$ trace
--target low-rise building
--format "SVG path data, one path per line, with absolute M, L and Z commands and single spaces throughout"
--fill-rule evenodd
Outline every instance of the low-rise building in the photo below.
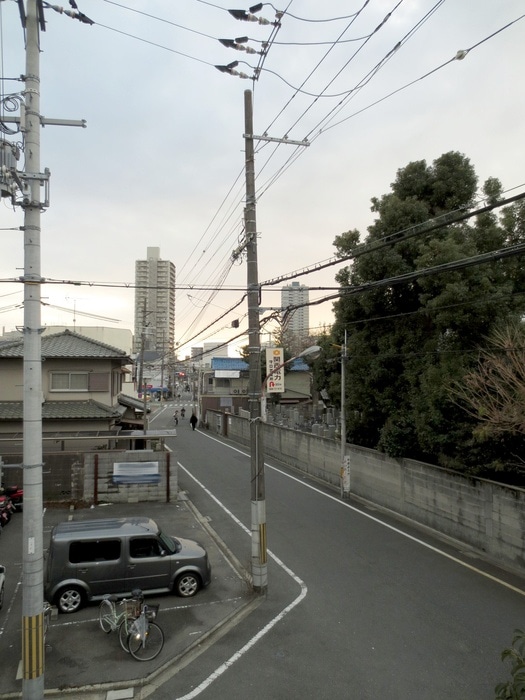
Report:
M 207 409 L 220 410 L 238 414 L 240 409 L 249 410 L 248 396 L 249 366 L 247 362 L 239 358 L 212 357 L 210 368 L 201 369 L 199 374 L 198 391 L 198 399 L 200 416 L 205 419 Z M 288 365 L 285 377 L 285 391 L 275 396 L 275 400 L 271 395 L 267 396 L 269 403 L 288 404 L 296 404 L 311 401 L 311 372 L 307 364 L 302 359 L 298 359 Z
M 57 450 L 57 443 L 68 442 L 68 449 L 72 447 L 71 439 L 91 436 L 95 445 L 100 443 L 99 437 L 119 433 L 123 427 L 136 429 L 138 407 L 120 402 L 124 380 L 129 373 L 132 360 L 125 351 L 70 331 L 66 330 L 60 333 L 43 336 L 41 345 L 42 361 L 42 428 L 45 448 Z M 23 372 L 23 338 L 0 342 L 0 454 L 22 451 L 24 377 Z

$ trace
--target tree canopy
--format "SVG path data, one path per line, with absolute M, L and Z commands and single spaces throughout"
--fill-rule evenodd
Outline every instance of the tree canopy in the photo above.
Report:
M 519 443 L 524 447 L 524 434 L 482 436 L 474 430 L 480 421 L 456 402 L 449 388 L 475 370 L 479 355 L 496 326 L 518 323 L 525 311 L 525 273 L 518 257 L 497 259 L 455 270 L 448 264 L 468 258 L 475 263 L 478 256 L 525 241 L 525 207 L 522 202 L 453 223 L 453 219 L 488 202 L 495 204 L 503 197 L 500 181 L 490 177 L 478 193 L 478 178 L 468 158 L 459 152 L 448 152 L 429 165 L 423 159 L 398 170 L 390 192 L 372 200 L 372 212 L 377 215 L 363 242 L 357 229 L 338 235 L 334 242 L 338 255 L 354 259 L 336 275 L 342 293 L 334 306 L 335 322 L 330 335 L 322 341 L 328 347 L 341 343 L 346 329 L 348 336 L 347 385 L 345 389 L 348 441 L 383 450 L 392 456 L 417 458 L 472 472 L 489 474 L 492 470 L 506 468 L 505 454 L 511 455 Z M 318 386 L 326 388 L 336 404 L 340 395 L 340 376 L 332 366 L 317 363 Z

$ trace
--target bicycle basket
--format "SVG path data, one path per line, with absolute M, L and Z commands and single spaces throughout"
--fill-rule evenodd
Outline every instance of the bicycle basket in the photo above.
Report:
M 145 612 L 147 620 L 151 621 L 156 619 L 159 609 L 160 605 L 159 604 L 149 605 L 149 604 L 143 607 L 145 607 Z
M 125 607 L 126 617 L 138 617 L 140 613 L 140 601 L 133 599 L 127 599 L 122 602 Z

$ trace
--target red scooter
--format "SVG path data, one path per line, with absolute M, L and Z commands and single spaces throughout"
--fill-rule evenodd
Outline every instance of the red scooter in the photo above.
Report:
M 3 487 L 2 493 L 9 497 L 15 509 L 21 511 L 23 510 L 23 488 L 16 486 L 11 486 Z
M 15 511 L 14 507 L 9 497 L 5 495 L 0 495 L 0 522 L 3 528 L 7 524 L 8 524 L 12 516 Z

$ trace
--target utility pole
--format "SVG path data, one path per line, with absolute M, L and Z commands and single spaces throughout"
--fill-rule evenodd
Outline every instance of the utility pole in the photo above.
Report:
M 24 211 L 24 281 L 23 424 L 23 482 L 24 494 L 22 572 L 23 587 L 22 626 L 23 698 L 27 700 L 44 698 L 43 574 L 43 556 L 42 417 L 41 298 L 41 272 L 40 227 L 41 212 L 40 189 L 40 82 L 39 59 L 40 55 L 37 0 L 28 0 L 26 24 L 25 126 L 25 175 L 28 179 L 23 201 Z
M 23 485 L 24 491 L 22 565 L 22 696 L 25 700 L 39 700 L 44 697 L 43 570 L 43 480 L 42 417 L 41 286 L 45 280 L 41 276 L 41 213 L 49 204 L 49 171 L 40 172 L 40 129 L 42 125 L 86 126 L 86 121 L 47 119 L 40 114 L 40 53 L 39 30 L 45 31 L 44 8 L 43 0 L 27 0 L 27 12 L 23 0 L 17 0 L 26 39 L 26 65 L 23 97 L 20 101 L 20 116 L 4 115 L 2 121 L 17 124 L 23 136 L 24 172 L 18 172 L 15 166 L 2 168 L 2 181 L 8 185 L 0 191 L 0 196 L 11 196 L 13 205 L 24 209 L 24 273 L 20 280 L 24 286 L 23 353 Z M 79 12 L 63 11 L 67 15 L 87 23 L 93 22 Z M 21 198 L 17 200 L 17 188 L 21 193 Z M 2 148 L 8 143 L 2 140 Z
M 252 92 L 247 89 L 244 93 L 245 139 L 246 201 L 244 214 L 245 222 L 247 260 L 247 293 L 249 334 L 249 376 L 248 397 L 250 417 L 251 473 L 251 528 L 252 544 L 251 559 L 252 583 L 255 590 L 263 594 L 267 588 L 267 562 L 266 517 L 264 461 L 263 437 L 260 423 L 261 379 L 261 351 L 259 321 L 260 296 L 258 274 L 254 149 L 253 130 L 253 113 Z
M 37 10 L 37 0 L 28 0 L 26 26 L 25 125 L 25 174 L 28 179 L 24 202 L 24 375 L 23 448 L 24 497 L 22 551 L 22 571 L 23 589 L 22 612 L 22 662 L 23 668 L 22 697 L 28 699 L 44 698 L 44 620 L 43 609 L 44 555 L 42 522 L 43 504 L 42 475 L 42 373 L 41 328 L 40 224 L 40 106 L 40 53 Z
M 267 562 L 266 517 L 264 459 L 263 438 L 261 424 L 261 398 L 262 394 L 261 377 L 260 308 L 260 292 L 258 274 L 256 209 L 254 139 L 304 146 L 310 145 L 306 139 L 300 142 L 263 136 L 253 136 L 253 96 L 251 90 L 244 90 L 245 142 L 245 161 L 246 199 L 244 212 L 245 230 L 245 247 L 247 255 L 247 301 L 248 305 L 249 369 L 248 398 L 250 418 L 251 484 L 251 524 L 252 546 L 251 556 L 253 588 L 263 594 L 267 588 Z M 272 22 L 262 17 L 258 17 L 253 14 L 263 8 L 262 4 L 250 7 L 250 12 L 235 10 L 228 11 L 235 19 L 246 21 L 255 21 L 262 25 L 271 25 L 278 29 L 283 12 L 276 11 L 276 21 Z M 267 49 L 259 52 L 242 45 L 249 39 L 219 40 L 226 47 L 264 55 Z M 239 61 L 234 61 L 226 65 L 215 65 L 219 71 L 248 80 L 248 74 L 235 70 Z M 254 75 L 252 80 L 258 79 L 258 75 Z
M 160 400 L 161 405 L 163 402 L 163 391 L 164 375 L 165 353 L 165 328 L 162 331 L 162 344 L 161 367 L 160 391 Z
M 309 146 L 308 140 L 296 141 L 265 136 L 253 136 L 253 98 L 251 90 L 246 90 L 244 94 L 246 203 L 244 212 L 247 259 L 247 284 L 249 355 L 249 373 L 248 396 L 250 419 L 251 485 L 251 524 L 252 546 L 251 557 L 252 583 L 255 590 L 264 594 L 268 585 L 265 486 L 263 430 L 261 424 L 261 401 L 262 393 L 261 370 L 261 350 L 259 320 L 260 316 L 260 294 L 258 274 L 256 209 L 254 139 L 299 146 Z
M 350 491 L 350 468 L 349 459 L 346 455 L 346 410 L 345 406 L 346 394 L 346 370 L 347 348 L 347 331 L 345 328 L 344 335 L 344 339 L 341 351 L 341 407 L 340 418 L 341 440 L 341 498 L 348 498 Z
M 138 391 L 142 392 L 143 410 L 143 428 L 144 436 L 146 436 L 148 427 L 147 410 L 147 397 L 144 374 L 145 343 L 146 337 L 146 318 L 147 314 L 146 309 L 146 302 L 145 300 L 143 310 L 143 317 L 141 333 L 141 343 L 140 362 L 138 386 Z M 144 449 L 146 449 L 146 438 L 144 438 Z

